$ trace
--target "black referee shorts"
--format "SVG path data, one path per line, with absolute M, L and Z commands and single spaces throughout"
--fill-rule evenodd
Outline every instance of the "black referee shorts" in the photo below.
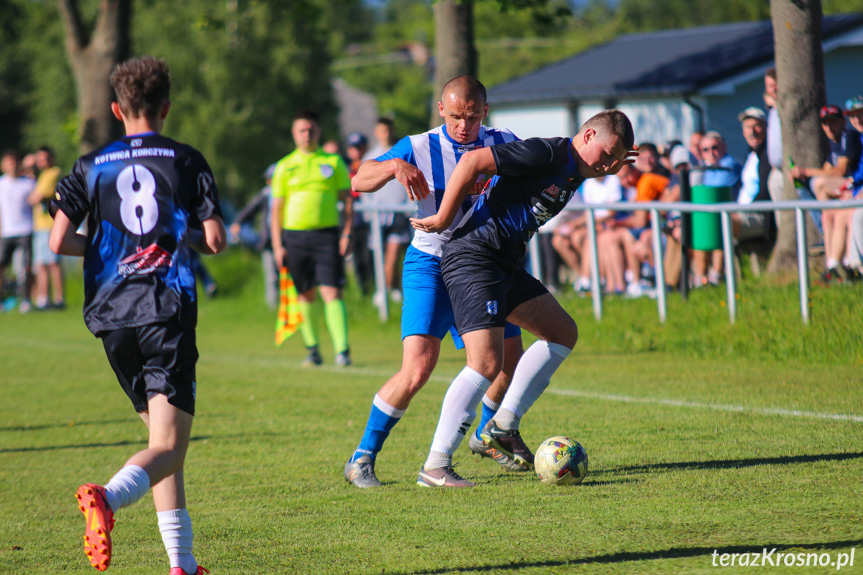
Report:
M 287 252 L 287 264 L 297 290 L 302 293 L 320 285 L 341 288 L 345 283 L 344 261 L 339 252 L 339 245 L 340 233 L 337 227 L 315 230 L 283 230 L 282 238 L 284 247 Z
M 457 330 L 460 335 L 473 331 L 506 325 L 506 319 L 513 310 L 523 303 L 549 293 L 544 285 L 518 265 L 504 266 L 496 260 L 492 252 L 484 253 L 480 246 L 472 246 L 470 250 L 459 250 L 451 242 L 444 250 L 441 265 L 442 277 L 450 296 Z
M 158 394 L 165 395 L 170 404 L 191 415 L 195 413 L 196 363 L 198 355 L 195 330 L 182 327 L 175 323 L 165 323 L 108 331 L 101 337 L 109 362 L 135 409 L 139 413 L 148 409 L 148 400 Z

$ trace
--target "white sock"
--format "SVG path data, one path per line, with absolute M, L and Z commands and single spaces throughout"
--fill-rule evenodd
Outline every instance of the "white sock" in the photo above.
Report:
M 117 472 L 105 486 L 106 492 L 106 497 L 111 508 L 115 512 L 138 501 L 150 489 L 150 479 L 146 472 L 141 467 L 134 465 L 127 465 Z
M 827 259 L 826 261 L 826 265 L 827 269 L 833 269 L 838 267 L 838 261 L 835 259 Z
M 482 397 L 491 385 L 490 381 L 471 368 L 465 367 L 454 380 L 450 386 L 443 401 L 440 418 L 435 432 L 430 454 L 425 466 L 426 470 L 443 467 L 441 455 L 448 455 L 451 463 L 451 457 L 464 438 L 476 416 L 477 407 Z
M 562 363 L 565 358 L 571 353 L 571 349 L 559 344 L 539 340 L 529 347 L 522 356 L 517 365 L 509 388 L 501 404 L 501 408 L 495 416 L 494 420 L 502 429 L 509 430 L 518 429 L 521 417 L 526 413 L 550 383 L 550 379 Z
M 185 573 L 192 575 L 197 572 L 198 566 L 196 559 L 192 553 L 193 541 L 192 523 L 187 509 L 183 508 L 167 511 L 157 512 L 158 523 L 164 545 L 169 557 L 171 568 L 180 567 Z

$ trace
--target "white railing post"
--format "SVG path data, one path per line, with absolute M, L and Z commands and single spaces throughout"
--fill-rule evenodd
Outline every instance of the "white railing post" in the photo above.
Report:
M 724 257 L 727 292 L 727 300 L 730 322 L 734 325 L 736 318 L 736 278 L 734 266 L 734 248 L 731 219 L 729 212 L 721 211 L 721 219 Z
M 809 325 L 810 317 L 809 299 L 808 254 L 806 240 L 806 231 L 805 211 L 798 206 L 795 210 L 795 217 L 797 240 L 800 305 L 801 314 L 804 325 Z
M 656 285 L 657 301 L 659 317 L 661 323 L 665 323 L 667 316 L 666 298 L 664 268 L 660 224 L 659 210 L 653 209 L 650 211 L 651 217 L 652 245 L 654 260 L 654 274 Z
M 593 304 L 594 314 L 597 321 L 601 319 L 602 315 L 602 296 L 599 275 L 599 267 L 596 236 L 596 228 L 595 215 L 593 209 L 588 209 L 586 214 L 588 233 L 588 242 L 590 254 L 591 270 L 591 292 Z
M 373 208 L 371 211 L 372 216 L 371 227 L 373 246 L 373 261 L 375 272 L 375 278 L 376 292 L 383 294 L 381 306 L 379 308 L 379 317 L 382 322 L 388 321 L 388 297 L 385 274 L 384 263 L 384 246 L 382 234 L 382 227 L 380 223 L 380 214 L 379 210 Z

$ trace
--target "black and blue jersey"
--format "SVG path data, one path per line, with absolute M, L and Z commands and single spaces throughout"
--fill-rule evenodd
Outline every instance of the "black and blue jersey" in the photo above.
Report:
M 571 152 L 573 142 L 567 138 L 531 138 L 490 147 L 498 173 L 487 182 L 485 191 L 455 229 L 446 250 L 460 250 L 483 246 L 493 253 L 496 260 L 507 267 L 515 268 L 524 256 L 527 244 L 538 228 L 562 210 L 585 179 L 579 172 L 577 163 Z
M 215 180 L 205 158 L 195 149 L 154 133 L 125 137 L 79 159 L 70 174 L 58 184 L 51 210 L 60 209 L 76 227 L 87 219 L 88 243 L 84 259 L 85 292 L 84 317 L 87 327 L 97 336 L 111 330 L 175 321 L 184 327 L 194 328 L 197 321 L 197 302 L 195 280 L 190 264 L 189 229 L 201 229 L 201 222 L 221 214 Z

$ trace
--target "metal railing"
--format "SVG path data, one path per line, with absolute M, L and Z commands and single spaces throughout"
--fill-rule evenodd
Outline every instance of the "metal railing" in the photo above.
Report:
M 727 290 L 727 304 L 730 322 L 734 323 L 737 317 L 732 225 L 730 213 L 739 212 L 769 212 L 794 210 L 797 245 L 800 310 L 803 323 L 809 325 L 809 275 L 805 212 L 813 210 L 863 208 L 863 200 L 827 201 L 797 200 L 799 201 L 757 202 L 745 205 L 734 202 L 711 204 L 695 204 L 687 202 L 624 202 L 605 204 L 577 204 L 568 206 L 563 210 L 573 212 L 587 212 L 588 247 L 591 264 L 591 291 L 594 315 L 598 321 L 602 316 L 602 293 L 600 284 L 596 232 L 595 210 L 625 211 L 649 211 L 652 234 L 652 247 L 655 265 L 658 313 L 660 322 L 664 323 L 667 318 L 667 306 L 661 241 L 660 212 L 677 211 L 684 213 L 707 213 L 720 214 Z M 371 213 L 371 233 L 379 249 L 372 250 L 377 290 L 385 292 L 385 279 L 383 257 L 383 245 L 379 212 L 415 213 L 414 204 L 385 205 L 356 203 L 354 208 L 358 211 Z M 533 240 L 529 244 L 531 272 L 537 279 L 541 277 L 541 261 L 538 242 Z M 388 319 L 388 302 L 385 296 L 378 312 L 382 322 Z

